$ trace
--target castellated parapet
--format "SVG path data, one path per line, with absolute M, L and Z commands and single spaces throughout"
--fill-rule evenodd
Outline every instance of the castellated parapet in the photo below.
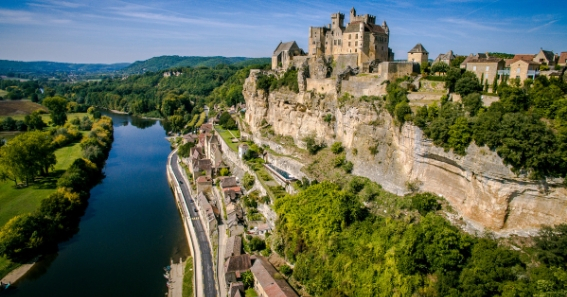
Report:
M 280 43 L 272 55 L 272 70 L 281 69 L 285 70 L 291 67 L 310 67 L 310 73 L 319 78 L 322 67 L 329 70 L 325 77 L 335 76 L 349 68 L 353 69 L 357 68 L 359 73 L 377 73 L 379 63 L 393 61 L 394 55 L 389 46 L 390 30 L 385 21 L 380 25 L 376 25 L 376 16 L 368 14 L 358 15 L 353 7 L 350 12 L 349 23 L 345 24 L 345 14 L 339 12 L 331 14 L 331 23 L 323 27 L 310 27 L 308 41 L 308 51 L 306 55 L 297 45 L 295 41 Z M 316 66 L 317 70 L 311 69 L 312 66 Z

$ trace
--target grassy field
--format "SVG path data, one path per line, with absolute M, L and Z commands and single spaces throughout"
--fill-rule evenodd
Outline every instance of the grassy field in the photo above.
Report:
M 193 297 L 193 261 L 192 257 L 188 257 L 186 260 L 185 273 L 184 271 L 183 282 L 182 296 L 185 297 Z
M 232 140 L 234 137 L 239 138 L 240 134 L 239 130 L 233 130 L 231 131 L 225 130 L 219 127 L 215 127 L 215 128 L 217 132 L 225 141 L 232 150 L 236 152 L 238 151 L 238 143 L 233 143 Z
M 12 181 L 0 181 L 0 226 L 2 226 L 14 216 L 25 213 L 32 212 L 38 208 L 42 199 L 46 198 L 50 194 L 55 191 L 57 180 L 72 163 L 76 159 L 80 157 L 82 153 L 79 142 L 74 145 L 62 148 L 55 152 L 57 163 L 55 166 L 55 170 L 46 177 L 38 178 L 36 182 L 25 188 L 16 188 Z
M 0 103 L 0 117 L 11 116 L 13 117 L 18 116 L 22 116 L 22 120 L 25 115 L 29 114 L 38 109 L 44 110 L 44 111 L 48 112 L 48 109 L 44 106 L 37 103 L 32 102 L 28 100 L 2 100 Z

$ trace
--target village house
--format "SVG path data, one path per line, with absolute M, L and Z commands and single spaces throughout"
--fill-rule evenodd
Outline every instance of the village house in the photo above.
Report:
M 242 282 L 233 282 L 231 283 L 228 291 L 229 297 L 245 297 L 244 286 Z
M 505 61 L 500 58 L 495 58 L 490 57 L 486 58 L 473 58 L 468 61 L 466 65 L 466 71 L 474 72 L 482 86 L 485 84 L 491 85 L 494 79 L 498 77 L 498 71 L 504 69 L 505 65 Z
M 421 65 L 426 65 L 428 62 L 428 52 L 423 46 L 421 43 L 417 43 L 408 53 L 408 57 L 407 61 L 410 62 L 417 63 Z
M 226 260 L 224 265 L 225 279 L 227 286 L 232 282 L 235 282 L 241 279 L 241 273 L 250 270 L 252 265 L 250 255 L 246 254 L 242 254 L 240 255 L 231 257 Z
M 510 78 L 515 78 L 520 80 L 520 83 L 523 83 L 527 78 L 535 79 L 535 77 L 539 75 L 540 63 L 532 61 L 528 61 L 520 59 L 510 64 L 510 68 L 509 72 Z
M 209 202 L 203 192 L 200 192 L 197 197 L 195 203 L 200 214 L 200 218 L 203 222 L 203 224 L 208 234 L 212 234 L 213 231 L 216 231 L 218 224 L 214 213 L 213 206 Z
M 560 66 L 567 66 L 567 52 L 561 52 L 559 56 L 557 64 Z
M 197 192 L 209 192 L 212 188 L 212 180 L 210 177 L 204 176 L 199 176 L 196 181 L 196 184 Z
M 279 276 L 280 277 L 275 277 L 279 274 L 273 266 L 269 263 L 267 259 L 261 256 L 257 256 L 250 270 L 254 277 L 254 288 L 258 294 L 258 296 L 267 297 L 297 297 L 299 296 L 287 282 Z
M 368 14 L 362 15 L 356 15 L 356 11 L 353 7 L 350 12 L 350 17 L 349 22 L 345 27 L 344 22 L 345 15 L 339 12 L 331 15 L 331 23 L 323 27 L 310 27 L 308 43 L 308 50 L 309 56 L 316 57 L 323 56 L 333 56 L 335 61 L 342 55 L 348 55 L 356 60 L 356 65 L 361 68 L 368 69 L 368 64 L 393 60 L 393 54 L 389 46 L 389 28 L 384 20 L 382 25 L 376 25 L 376 17 Z
M 230 236 L 227 241 L 224 258 L 225 262 L 228 258 L 241 255 L 242 245 L 242 238 L 239 236 Z
M 232 227 L 237 226 L 239 222 L 243 222 L 244 216 L 242 209 L 240 205 L 232 202 L 228 202 L 227 204 L 226 202 L 226 208 L 227 218 L 226 223 L 229 228 Z
M 440 62 L 443 62 L 447 64 L 448 65 L 452 64 L 451 63 L 456 57 L 456 56 L 451 49 L 450 51 L 449 51 L 445 54 L 439 54 L 439 56 L 434 60 L 433 64 Z
M 461 69 L 465 69 L 468 62 L 474 59 L 489 58 L 489 54 L 487 53 L 478 53 L 476 54 L 471 54 L 464 59 L 460 66 Z
M 200 159 L 196 160 L 190 159 L 190 169 L 192 173 L 193 177 L 193 180 L 196 181 L 199 176 L 205 176 L 209 178 L 212 178 L 212 164 L 210 159 Z
M 247 144 L 243 143 L 238 146 L 238 153 L 239 159 L 243 159 L 245 154 L 248 152 L 249 148 L 249 146 Z
M 555 64 L 555 54 L 551 51 L 540 49 L 540 51 L 534 56 L 533 61 L 542 65 L 546 65 L 552 68 Z

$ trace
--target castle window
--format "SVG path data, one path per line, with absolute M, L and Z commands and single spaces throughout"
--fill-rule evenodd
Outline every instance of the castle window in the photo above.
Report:
M 355 49 L 355 52 L 357 52 L 357 49 Z
M 351 39 L 351 34 L 349 34 L 349 39 Z
M 476 66 L 473 66 L 473 71 L 476 71 Z
M 356 34 L 355 39 L 358 39 L 358 34 Z
M 486 71 L 489 71 L 489 66 L 486 66 Z
M 356 41 L 355 44 L 355 46 L 358 46 L 358 41 Z
M 350 47 L 351 46 L 351 42 L 348 42 L 348 46 Z

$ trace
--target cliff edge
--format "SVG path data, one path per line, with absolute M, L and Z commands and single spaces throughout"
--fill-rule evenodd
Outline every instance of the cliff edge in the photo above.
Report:
M 479 147 L 473 143 L 468 148 L 464 157 L 436 146 L 424 136 L 419 128 L 410 124 L 398 128 L 389 114 L 382 106 L 384 102 L 379 98 L 355 97 L 344 91 L 348 85 L 356 84 L 357 96 L 368 95 L 385 95 L 385 90 L 379 78 L 341 81 L 335 83 L 344 85 L 336 87 L 327 79 L 312 79 L 299 76 L 301 88 L 299 94 L 283 89 L 267 92 L 256 89 L 256 79 L 261 71 L 253 70 L 245 82 L 243 93 L 247 107 L 245 120 L 254 135 L 259 135 L 260 129 L 270 124 L 275 134 L 292 137 L 298 146 L 303 146 L 302 139 L 307 135 L 313 136 L 329 145 L 337 141 L 342 142 L 347 152 L 347 159 L 354 163 L 353 174 L 366 177 L 380 184 L 387 190 L 400 195 L 408 193 L 410 189 L 435 193 L 445 198 L 464 220 L 478 230 L 488 229 L 499 235 L 519 234 L 526 235 L 535 231 L 542 225 L 554 225 L 567 221 L 567 190 L 559 180 L 546 180 L 536 181 L 516 176 L 495 152 L 486 147 Z

